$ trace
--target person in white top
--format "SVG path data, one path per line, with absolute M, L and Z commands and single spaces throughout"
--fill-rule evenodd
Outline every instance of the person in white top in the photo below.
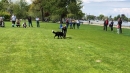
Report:
M 79 29 L 80 23 L 80 21 L 78 20 L 76 20 L 77 25 L 77 29 Z
M 14 15 L 13 14 L 11 18 L 12 22 L 12 27 L 16 26 L 15 25 L 16 20 L 16 16 Z
M 40 27 L 39 20 L 40 20 L 37 16 L 36 19 L 37 27 Z

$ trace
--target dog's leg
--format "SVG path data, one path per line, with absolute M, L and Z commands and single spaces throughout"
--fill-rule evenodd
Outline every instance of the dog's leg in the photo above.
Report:
M 66 38 L 66 34 L 64 32 L 63 38 L 64 36 L 64 40 Z
M 55 38 L 57 36 L 54 36 L 54 40 Z
M 59 40 L 59 36 L 58 34 L 58 38 Z
M 59 37 L 62 39 L 62 36 Z

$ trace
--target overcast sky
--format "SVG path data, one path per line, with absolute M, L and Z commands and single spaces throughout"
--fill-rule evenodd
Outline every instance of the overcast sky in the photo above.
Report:
M 106 16 L 110 16 L 111 15 L 113 17 L 118 15 L 119 14 L 124 14 L 129 17 L 130 17 L 130 0 L 82 0 L 83 2 L 83 8 L 82 9 L 83 13 L 87 14 L 87 15 L 91 14 L 89 15 L 93 15 L 97 16 L 101 14 L 104 14 Z M 31 0 L 25 0 L 29 3 L 31 3 Z M 13 0 L 11 1 L 15 1 L 17 0 Z
M 124 14 L 129 17 L 130 17 L 130 0 L 82 0 L 83 2 L 83 4 L 84 8 L 83 6 L 82 11 L 88 15 L 91 14 L 89 15 L 93 15 L 97 16 L 101 14 L 103 14 L 107 16 L 111 16 L 110 15 L 113 17 L 118 15 L 119 14 Z

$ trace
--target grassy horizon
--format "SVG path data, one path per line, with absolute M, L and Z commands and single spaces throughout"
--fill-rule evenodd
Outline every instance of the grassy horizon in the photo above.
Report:
M 110 28 L 108 28 L 108 31 L 103 31 L 103 27 L 101 26 L 89 25 L 81 25 L 79 29 L 68 29 L 67 35 L 67 39 L 54 39 L 54 35 L 51 31 L 51 30 L 60 31 L 59 26 L 59 24 L 55 23 L 49 23 L 41 22 L 39 28 L 36 27 L 36 23 L 34 21 L 33 24 L 34 27 L 26 28 L 21 28 L 23 27 L 18 28 L 16 27 L 12 28 L 11 26 L 11 22 L 5 22 L 5 28 L 0 28 L 0 72 L 3 73 L 129 73 L 130 71 L 130 62 L 129 64 L 130 58 L 129 59 L 130 53 L 129 55 L 130 49 L 129 50 L 130 40 L 130 30 L 128 29 L 123 29 L 123 33 L 122 34 L 118 34 L 116 33 L 116 29 L 115 27 L 113 32 L 110 31 Z

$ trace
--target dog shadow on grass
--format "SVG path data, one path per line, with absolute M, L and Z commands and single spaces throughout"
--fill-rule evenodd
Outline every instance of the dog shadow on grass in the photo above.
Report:
M 66 37 L 66 39 L 72 39 L 72 37 Z
M 67 37 L 65 38 L 54 38 L 57 39 L 72 39 L 72 37 Z

